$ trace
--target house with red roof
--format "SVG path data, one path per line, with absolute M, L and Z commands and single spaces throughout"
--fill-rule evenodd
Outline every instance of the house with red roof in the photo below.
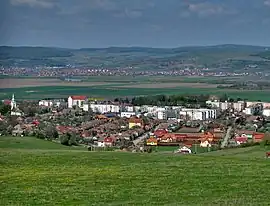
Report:
M 5 105 L 11 105 L 11 100 L 2 100 L 2 103 Z
M 255 132 L 253 136 L 253 142 L 259 142 L 263 141 L 265 135 L 266 134 L 262 133 Z
M 235 139 L 235 141 L 238 145 L 247 143 L 248 142 L 248 138 L 244 136 L 237 136 Z
M 137 117 L 131 117 L 129 120 L 129 129 L 130 129 L 136 126 L 141 127 L 143 127 L 143 123 L 142 119 L 141 119 Z
M 87 101 L 87 97 L 85 96 L 69 96 L 68 99 L 68 108 L 72 108 L 73 106 L 77 106 L 81 108 L 83 108 L 84 103 Z
M 155 134 L 156 138 L 160 138 L 169 132 L 165 129 L 157 129 L 154 133 L 154 136 Z
M 105 137 L 107 138 L 102 139 L 104 138 L 100 138 L 100 140 L 98 142 L 98 146 L 101 147 L 112 147 L 115 141 L 115 139 L 111 137 Z

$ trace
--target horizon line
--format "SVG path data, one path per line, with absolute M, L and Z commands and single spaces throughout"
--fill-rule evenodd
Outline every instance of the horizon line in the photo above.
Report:
M 190 45 L 171 47 L 160 47 L 142 46 L 135 46 L 137 45 L 129 46 L 116 46 L 98 47 L 85 47 L 73 48 L 56 46 L 32 45 L 0 45 L 0 47 L 7 47 L 20 48 L 24 47 L 33 48 L 46 48 L 65 49 L 75 50 L 88 49 L 99 49 L 118 48 L 141 48 L 160 49 L 173 49 L 182 48 L 207 47 L 229 46 L 241 46 L 258 47 L 262 47 L 269 48 L 270 46 L 257 45 L 241 44 L 233 44 L 227 43 L 225 44 L 218 44 L 200 45 Z

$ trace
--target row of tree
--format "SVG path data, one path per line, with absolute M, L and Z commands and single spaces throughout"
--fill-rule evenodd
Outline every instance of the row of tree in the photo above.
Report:
M 171 96 L 163 95 L 156 95 L 152 96 L 144 96 L 134 97 L 131 101 L 132 104 L 136 106 L 147 105 L 167 106 L 180 105 L 197 105 L 206 106 L 206 104 L 205 102 L 209 99 L 209 95 L 169 95 Z

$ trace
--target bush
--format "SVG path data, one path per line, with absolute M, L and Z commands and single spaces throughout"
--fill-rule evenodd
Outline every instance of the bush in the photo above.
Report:
M 270 141 L 266 140 L 264 140 L 259 144 L 263 147 L 268 146 L 270 146 Z
M 36 137 L 39 139 L 45 139 L 45 135 L 41 132 L 40 131 L 36 133 Z
M 68 133 L 66 134 L 61 136 L 60 139 L 60 143 L 67 146 L 77 145 L 76 138 L 75 134 Z

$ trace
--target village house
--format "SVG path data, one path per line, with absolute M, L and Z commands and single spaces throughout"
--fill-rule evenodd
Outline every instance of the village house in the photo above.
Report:
M 54 107 L 67 106 L 67 105 L 64 99 L 53 99 L 51 100 L 41 100 L 38 102 L 39 106 L 46 107 Z
M 129 129 L 130 129 L 136 126 L 141 127 L 143 127 L 143 123 L 142 119 L 135 117 L 131 117 L 129 120 Z
M 157 146 L 158 144 L 158 142 L 156 138 L 149 138 L 148 140 L 147 138 L 146 144 L 150 146 Z
M 38 104 L 40 105 L 38 106 L 51 107 L 53 106 L 53 101 L 51 100 L 40 100 Z
M 87 97 L 85 96 L 69 96 L 68 99 L 68 108 L 72 108 L 74 106 L 78 106 L 79 108 L 83 108 L 85 103 L 87 102 Z
M 107 138 L 100 138 L 97 143 L 98 147 L 112 147 L 114 143 L 115 142 L 113 138 L 109 137 L 105 137 Z

